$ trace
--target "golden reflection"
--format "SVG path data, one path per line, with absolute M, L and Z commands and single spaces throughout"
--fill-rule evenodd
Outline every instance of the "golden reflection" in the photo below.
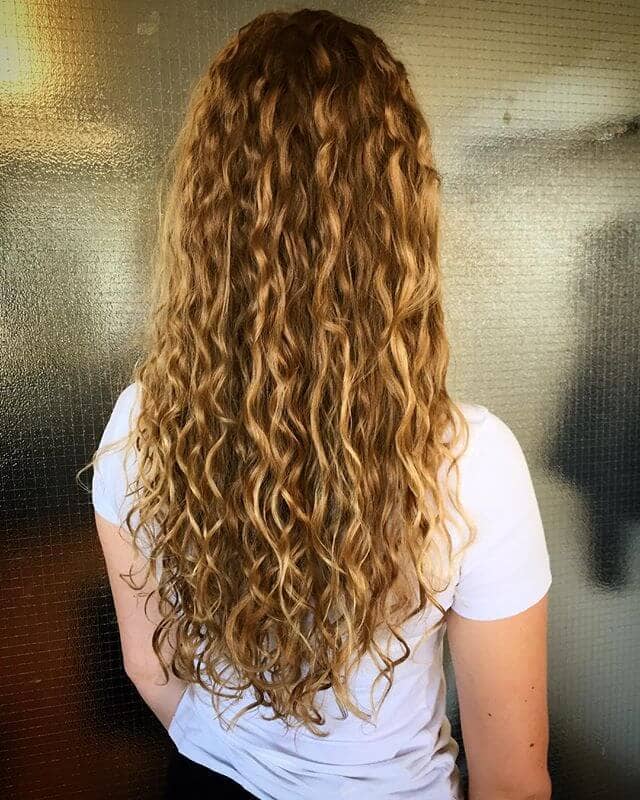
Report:
M 0 0 L 0 94 L 5 101 L 8 94 L 13 98 L 31 94 L 45 84 L 47 74 L 51 71 L 51 48 L 46 47 L 44 39 L 48 28 L 37 22 L 35 4 L 19 0 Z

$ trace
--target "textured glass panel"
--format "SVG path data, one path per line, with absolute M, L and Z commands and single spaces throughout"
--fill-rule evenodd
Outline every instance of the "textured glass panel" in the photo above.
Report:
M 466 3 L 424 2 L 329 2 L 325 6 L 372 26 L 407 65 L 433 132 L 437 163 L 444 177 L 442 250 L 453 357 L 450 373 L 452 393 L 490 408 L 512 427 L 527 453 L 545 524 L 554 577 L 550 605 L 549 697 L 551 725 L 550 766 L 557 800 L 640 797 L 640 628 L 638 624 L 639 398 L 640 4 L 635 3 L 492 0 Z M 2 489 L 2 587 L 0 795 L 9 798 L 160 798 L 171 743 L 123 673 L 111 599 L 87 497 L 75 485 L 74 472 L 89 456 L 138 350 L 138 323 L 147 297 L 149 244 L 155 183 L 162 160 L 175 134 L 190 85 L 231 32 L 271 4 L 254 2 L 103 0 L 0 0 L 0 248 L 2 268 Z M 449 669 L 449 712 L 460 740 L 453 679 Z

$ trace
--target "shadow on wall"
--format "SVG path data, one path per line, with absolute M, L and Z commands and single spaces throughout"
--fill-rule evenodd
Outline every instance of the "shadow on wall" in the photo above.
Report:
M 556 434 L 549 439 L 556 443 L 548 458 L 551 465 L 565 479 L 573 483 L 585 498 L 591 515 L 591 524 L 584 527 L 588 537 L 583 543 L 582 552 L 587 579 L 601 589 L 615 591 L 628 585 L 633 543 L 640 529 L 640 493 L 637 486 L 640 468 L 640 361 L 638 354 L 640 335 L 640 291 L 639 220 L 616 219 L 600 229 L 589 230 L 583 240 L 583 255 L 576 260 L 580 268 L 574 296 L 577 329 L 583 338 L 576 346 L 576 372 L 569 385 Z
M 575 327 L 582 338 L 576 344 L 576 369 L 567 391 L 557 430 L 548 438 L 554 443 L 547 462 L 566 480 L 570 481 L 584 497 L 591 519 L 582 527 L 584 538 L 581 543 L 582 569 L 588 583 L 606 592 L 618 592 L 630 586 L 635 540 L 640 529 L 640 494 L 637 487 L 640 470 L 640 362 L 638 355 L 640 304 L 639 221 L 621 217 L 600 228 L 588 230 L 582 242 L 582 252 L 576 260 L 579 270 L 574 296 Z M 548 763 L 562 767 L 552 772 L 555 800 L 572 800 L 582 795 L 588 782 L 590 798 L 622 798 L 639 796 L 638 774 L 629 774 L 629 762 L 616 764 L 616 752 L 606 752 L 598 740 L 590 744 L 580 717 L 553 721 Z M 631 696 L 629 715 L 636 700 Z

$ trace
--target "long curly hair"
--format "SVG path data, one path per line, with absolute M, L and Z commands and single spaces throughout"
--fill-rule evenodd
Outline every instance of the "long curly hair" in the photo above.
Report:
M 142 355 L 131 373 L 140 390 L 139 412 L 127 443 L 136 450 L 137 468 L 126 525 L 136 547 L 143 530 L 149 549 L 147 572 L 155 568 L 161 617 L 152 644 L 164 671 L 205 687 L 213 698 L 251 696 L 239 714 L 259 706 L 272 709 L 272 717 L 326 736 L 317 692 L 331 688 L 341 711 L 369 719 L 349 692 L 349 671 L 369 653 L 390 690 L 395 669 L 411 655 L 401 627 L 432 605 L 445 614 L 437 596 L 452 580 L 453 540 L 447 524 L 449 500 L 474 532 L 456 491 L 438 477 L 443 465 L 458 476 L 458 461 L 468 442 L 468 422 L 445 388 L 449 351 L 445 332 L 438 251 L 439 193 L 442 181 L 433 161 L 429 128 L 411 89 L 406 70 L 372 30 L 324 10 L 264 12 L 238 30 L 195 84 L 161 187 L 161 217 L 154 255 L 153 293 Z M 378 633 L 387 630 L 403 647 L 397 659 L 379 644 Z M 174 642 L 170 664 L 161 654 L 170 633 Z

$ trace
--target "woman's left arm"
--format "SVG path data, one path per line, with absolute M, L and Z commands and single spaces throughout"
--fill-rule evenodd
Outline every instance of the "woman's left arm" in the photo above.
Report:
M 152 647 L 152 635 L 160 618 L 157 600 L 157 585 L 154 575 L 150 574 L 144 587 L 138 591 L 133 590 L 119 573 L 127 574 L 134 560 L 134 549 L 121 528 L 95 512 L 96 525 L 105 560 L 116 612 L 125 671 L 143 699 L 166 729 L 168 729 L 180 699 L 188 684 L 170 673 L 166 684 L 160 663 Z M 165 639 L 163 656 L 168 664 L 172 655 L 171 643 Z M 145 615 L 145 598 L 152 588 L 154 592 L 148 602 Z M 132 573 L 137 574 L 137 563 Z

